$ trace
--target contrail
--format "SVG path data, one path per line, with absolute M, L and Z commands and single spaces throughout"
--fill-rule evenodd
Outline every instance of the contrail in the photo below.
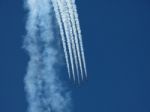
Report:
M 86 64 L 85 59 L 83 45 L 81 32 L 80 25 L 78 18 L 77 9 L 76 10 L 75 0 L 25 0 L 25 4 L 28 11 L 28 15 L 27 19 L 26 28 L 27 33 L 25 37 L 24 43 L 24 47 L 29 54 L 30 58 L 28 65 L 27 72 L 25 78 L 25 88 L 29 104 L 28 112 L 70 112 L 71 100 L 70 94 L 59 78 L 57 71 L 56 65 L 60 63 L 58 61 L 59 53 L 57 49 L 54 44 L 55 37 L 54 33 L 54 29 L 53 25 L 56 25 L 53 23 L 54 15 L 56 18 L 59 29 L 65 58 L 69 76 L 70 78 L 73 77 L 73 80 L 76 81 L 76 76 L 79 83 L 80 81 L 80 76 L 84 81 L 84 73 L 87 78 Z
M 75 63 L 76 68 L 77 70 L 76 75 L 77 73 L 78 82 L 80 82 L 79 75 L 78 64 L 78 60 L 76 48 L 75 41 L 74 37 L 73 30 L 71 22 L 70 14 L 68 10 L 67 3 L 63 0 L 63 5 L 65 9 L 66 13 L 66 15 L 68 22 L 67 21 L 68 25 L 68 28 L 70 32 L 70 36 L 71 40 L 70 38 L 71 42 L 70 42 L 72 46 L 73 52 Z
M 52 0 L 53 7 L 55 12 L 56 17 L 59 27 L 62 40 L 63 47 L 65 56 L 65 58 L 67 66 L 69 78 L 71 78 L 70 66 L 69 62 L 69 58 L 66 46 L 66 42 L 64 34 L 65 36 L 64 32 L 63 27 L 63 24 L 61 18 L 60 12 L 58 6 L 57 5 L 57 1 L 56 0 Z
M 80 24 L 78 18 L 78 16 L 77 9 L 75 4 L 75 0 L 69 0 L 71 3 L 74 13 L 74 17 L 76 24 L 78 36 L 79 40 L 80 46 L 82 57 L 83 64 L 86 77 L 87 77 L 87 73 L 86 66 L 85 57 L 84 53 L 83 44 L 81 33 Z
M 56 72 L 55 64 L 57 64 L 58 51 L 56 49 L 52 44 L 53 43 L 55 38 L 54 37 L 52 24 L 52 13 L 53 13 L 52 9 L 52 5 L 50 1 L 51 0 L 26 0 L 26 7 L 28 10 L 28 15 L 26 28 L 27 32 L 27 34 L 25 38 L 24 47 L 28 52 L 30 57 L 30 60 L 28 66 L 27 73 L 25 77 L 25 89 L 26 91 L 29 104 L 28 112 L 69 112 L 71 108 L 69 108 L 71 103 L 70 101 L 71 99 L 69 93 L 62 84 Z
M 64 28 L 66 36 L 68 48 L 70 57 L 70 59 L 72 70 L 73 78 L 75 82 L 75 71 L 74 67 L 73 54 L 72 49 L 71 40 L 69 36 L 70 36 L 69 29 L 67 23 L 68 22 L 66 13 L 63 4 L 62 6 L 63 2 L 59 0 L 57 0 L 58 6 L 60 10 L 61 15 L 64 26 Z
M 81 56 L 78 40 L 79 42 L 77 35 L 77 29 L 75 23 L 74 15 L 72 7 L 70 0 L 66 0 L 66 1 L 68 8 L 71 22 L 74 35 L 76 47 L 77 51 L 76 49 L 77 52 L 79 63 L 81 73 L 82 79 L 83 81 L 83 73 L 82 66 L 81 58 L 80 54 Z
M 69 52 L 70 61 L 72 70 L 73 77 L 74 81 L 76 77 L 75 76 L 74 62 L 77 70 L 76 74 L 77 72 L 78 82 L 79 80 L 78 66 L 78 62 L 79 60 L 79 64 L 81 73 L 82 81 L 84 77 L 83 74 L 83 70 L 82 70 L 84 67 L 85 74 L 87 78 L 86 64 L 85 61 L 83 45 L 82 39 L 81 32 L 80 28 L 79 23 L 76 7 L 74 3 L 72 2 L 74 1 L 68 0 L 56 0 L 58 5 L 57 6 L 59 9 L 60 14 L 62 21 L 63 27 L 64 25 L 64 30 L 66 35 L 67 45 Z M 83 62 L 83 67 L 82 65 Z M 74 61 L 73 59 L 74 57 Z

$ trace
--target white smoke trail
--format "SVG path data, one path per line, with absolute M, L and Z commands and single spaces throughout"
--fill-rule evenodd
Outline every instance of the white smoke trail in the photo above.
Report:
M 57 1 L 56 0 L 52 0 L 53 7 L 55 12 L 56 18 L 59 26 L 61 38 L 62 38 L 63 49 L 64 49 L 65 58 L 67 66 L 69 77 L 70 79 L 71 77 L 70 66 L 69 62 L 69 58 L 66 46 L 65 33 L 64 35 L 63 24 L 61 18 L 61 17 L 58 6 L 57 5 Z
M 71 3 L 73 9 L 75 22 L 76 22 L 75 25 L 76 23 L 77 30 L 79 41 L 81 53 L 82 55 L 81 54 L 82 58 L 83 64 L 86 77 L 87 77 L 87 73 L 86 66 L 85 57 L 84 53 L 83 44 L 81 33 L 80 25 L 78 17 L 77 9 L 75 4 L 75 0 L 69 0 Z
M 76 23 L 74 18 L 74 14 L 72 5 L 70 1 L 71 0 L 66 0 L 67 5 L 70 17 L 70 19 L 72 26 L 74 36 L 75 40 L 74 38 L 75 41 L 77 53 L 79 62 L 80 69 L 82 78 L 83 81 L 83 73 L 82 66 L 81 58 L 80 54 L 81 56 L 78 40 L 79 42 L 77 35 L 77 31 L 76 26 L 75 22 Z
M 85 61 L 84 52 L 82 39 L 80 27 L 78 17 L 77 11 L 75 3 L 75 1 L 69 0 L 57 0 L 52 2 L 57 2 L 57 5 L 54 7 L 57 7 L 60 14 L 60 17 L 62 21 L 62 26 L 64 27 L 64 31 L 67 42 L 67 46 L 69 53 L 69 55 L 71 66 L 73 77 L 74 81 L 76 78 L 75 76 L 77 72 L 77 75 L 78 81 L 80 80 L 79 77 L 78 64 L 80 67 L 80 69 L 82 80 L 84 79 L 83 72 L 83 68 L 84 70 L 86 78 L 87 76 L 86 64 Z M 75 72 L 75 68 L 76 66 L 77 71 Z M 74 68 L 74 64 L 75 62 L 75 67 Z
M 54 37 L 52 25 L 52 6 L 53 6 L 55 13 L 56 18 L 58 23 L 62 40 L 65 57 L 68 70 L 69 77 L 71 77 L 71 72 L 73 75 L 73 79 L 76 80 L 76 76 L 75 73 L 77 73 L 78 81 L 79 81 L 78 65 L 79 65 L 82 79 L 83 79 L 83 67 L 86 76 L 87 76 L 86 65 L 85 61 L 83 45 L 81 33 L 76 6 L 73 0 L 26 0 L 26 5 L 29 11 L 28 19 L 26 28 L 27 30 L 27 35 L 25 39 L 25 43 L 24 45 L 30 56 L 30 62 L 29 62 L 27 74 L 25 78 L 25 82 L 26 86 L 25 87 L 28 95 L 29 107 L 29 112 L 69 112 L 68 108 L 70 99 L 68 92 L 66 92 L 59 79 L 54 68 L 54 65 L 57 64 L 57 51 L 53 45 Z M 77 71 L 74 71 L 76 67 Z M 75 62 L 75 67 L 73 66 Z
M 52 9 L 51 5 L 52 5 L 49 0 L 27 0 L 26 3 L 26 7 L 27 7 L 29 11 L 26 29 L 27 29 L 27 35 L 25 39 L 24 47 L 28 52 L 30 56 L 30 61 L 29 61 L 27 73 L 25 79 L 25 87 L 27 94 L 29 105 L 28 112 L 69 112 L 70 101 L 70 97 L 68 92 L 66 91 L 58 77 L 58 75 L 56 75 L 55 64 L 57 64 L 57 51 L 53 45 L 52 44 L 54 40 L 54 37 L 52 25 Z
M 67 24 L 68 22 L 68 27 L 70 35 L 71 44 L 72 46 L 74 59 L 75 61 L 75 65 L 77 70 L 76 74 L 77 74 L 78 81 L 80 84 L 79 73 L 78 67 L 79 69 L 78 64 L 78 60 L 76 48 L 75 41 L 74 37 L 73 30 L 71 22 L 70 13 L 68 9 L 68 7 L 66 1 L 62 0 L 62 3 L 64 4 L 62 4 L 64 7 L 66 15 L 68 21 Z
M 75 73 L 74 66 L 73 55 L 71 41 L 70 37 L 70 33 L 67 23 L 68 22 L 67 18 L 68 20 L 67 16 L 63 3 L 61 0 L 56 0 L 59 8 L 62 19 L 62 21 L 63 23 L 66 36 L 67 43 L 70 57 L 70 59 L 72 70 L 73 78 L 75 82 Z

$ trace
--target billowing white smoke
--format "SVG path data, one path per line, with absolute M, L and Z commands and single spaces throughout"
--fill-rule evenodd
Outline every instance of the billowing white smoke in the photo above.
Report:
M 27 33 L 24 44 L 25 49 L 27 50 L 30 56 L 30 61 L 29 61 L 27 73 L 25 79 L 25 87 L 29 104 L 28 112 L 69 112 L 70 110 L 70 97 L 69 92 L 67 92 L 59 79 L 58 75 L 57 75 L 55 70 L 54 65 L 57 64 L 57 51 L 53 45 L 54 36 L 53 31 L 52 24 L 53 26 L 52 20 L 53 12 L 52 5 L 50 1 L 51 0 L 26 0 L 26 6 L 29 11 L 26 28 L 27 32 Z
M 58 52 L 53 43 L 55 38 L 53 32 L 54 30 L 52 26 L 55 25 L 52 21 L 52 17 L 55 16 L 58 24 L 61 38 L 65 56 L 67 68 L 68 68 L 68 72 L 70 79 L 71 77 L 79 82 L 85 78 L 83 77 L 87 77 L 86 65 L 85 61 L 83 45 L 80 27 L 78 17 L 76 6 L 74 0 L 25 0 L 26 6 L 28 10 L 28 16 L 26 28 L 27 34 L 25 38 L 24 47 L 28 52 L 30 57 L 30 61 L 29 61 L 27 73 L 25 79 L 25 87 L 27 94 L 29 105 L 28 112 L 69 112 L 71 104 L 71 98 L 69 93 L 66 89 L 62 84 L 59 78 L 58 74 L 56 74 L 56 66 L 57 62 Z

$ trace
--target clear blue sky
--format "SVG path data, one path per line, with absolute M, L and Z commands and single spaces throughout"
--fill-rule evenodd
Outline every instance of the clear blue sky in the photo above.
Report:
M 73 93 L 73 97 L 75 106 L 75 112 L 150 112 L 150 1 L 148 0 L 80 0 L 76 0 L 78 6 L 79 14 L 83 36 L 87 63 L 88 73 L 89 76 L 87 81 L 83 83 L 80 87 L 74 87 L 73 85 L 69 86 Z M 23 8 L 23 0 L 0 0 L 0 72 L 0 112 L 25 112 L 27 107 L 25 96 L 23 80 L 25 73 L 28 61 L 28 57 L 22 48 L 23 35 L 25 34 L 25 15 L 26 13 Z

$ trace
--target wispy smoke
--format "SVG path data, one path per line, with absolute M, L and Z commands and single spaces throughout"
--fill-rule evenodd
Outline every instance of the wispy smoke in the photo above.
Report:
M 68 70 L 69 77 L 74 79 L 74 81 L 78 81 L 78 83 L 86 77 L 87 77 L 87 73 L 85 60 L 84 53 L 82 38 L 78 16 L 76 7 L 75 0 L 25 0 L 25 5 L 28 10 L 28 14 L 27 21 L 26 25 L 27 35 L 25 36 L 24 47 L 29 53 L 30 59 L 28 66 L 27 73 L 25 79 L 25 87 L 29 104 L 28 112 L 70 112 L 71 98 L 69 93 L 63 85 L 59 78 L 59 76 L 56 72 L 57 70 L 55 65 L 57 65 L 58 51 L 54 45 L 54 41 L 55 39 L 53 25 L 56 25 L 52 21 L 52 19 L 55 15 L 58 24 L 61 38 L 67 66 Z
M 25 79 L 25 87 L 29 104 L 28 112 L 69 112 L 71 104 L 70 100 L 70 95 L 62 84 L 60 80 L 59 79 L 58 74 L 56 74 L 56 68 L 54 67 L 57 62 L 58 53 L 54 46 L 53 47 L 54 37 L 53 31 L 52 24 L 53 26 L 52 20 L 53 12 L 52 5 L 50 0 L 26 0 L 26 7 L 28 10 L 28 16 L 26 28 L 27 32 L 27 34 L 25 38 L 24 46 L 27 51 L 28 51 L 30 58 L 30 60 L 28 66 L 27 73 Z

